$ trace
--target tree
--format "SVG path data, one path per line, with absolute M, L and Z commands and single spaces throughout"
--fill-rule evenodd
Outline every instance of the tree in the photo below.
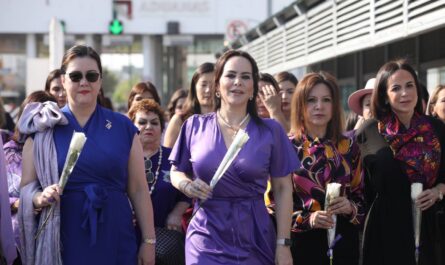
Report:
M 140 77 L 136 76 L 132 76 L 131 80 L 127 79 L 123 80 L 117 85 L 116 89 L 113 94 L 113 101 L 119 104 L 126 104 L 130 92 L 133 85 L 134 85 L 138 82 L 140 82 Z
M 112 72 L 106 68 L 103 68 L 102 85 L 103 91 L 104 89 L 104 94 L 108 97 L 109 97 L 114 94 L 118 84 L 118 79 L 115 73 Z

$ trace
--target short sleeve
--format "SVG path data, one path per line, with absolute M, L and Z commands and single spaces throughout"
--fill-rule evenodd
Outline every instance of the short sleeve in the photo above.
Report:
M 192 134 L 192 129 L 195 118 L 195 114 L 185 121 L 181 128 L 180 133 L 169 157 L 171 164 L 175 166 L 179 172 L 183 172 L 189 175 L 193 174 L 192 173 L 191 155 L 190 146 Z
M 292 146 L 290 141 L 280 124 L 273 120 L 268 120 L 267 123 L 272 131 L 273 141 L 271 158 L 270 169 L 270 177 L 281 177 L 286 176 L 294 171 L 300 167 L 300 162 L 295 151 Z

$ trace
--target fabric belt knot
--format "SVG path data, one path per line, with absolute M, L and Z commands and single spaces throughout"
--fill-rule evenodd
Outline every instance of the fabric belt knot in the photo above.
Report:
M 90 239 L 90 246 L 96 245 L 97 233 L 97 223 L 103 223 L 103 208 L 105 204 L 108 197 L 108 193 L 106 189 L 96 184 L 90 184 L 85 187 L 84 191 L 86 195 L 86 200 L 84 204 L 83 213 L 83 221 L 81 227 L 87 230 L 89 225 Z

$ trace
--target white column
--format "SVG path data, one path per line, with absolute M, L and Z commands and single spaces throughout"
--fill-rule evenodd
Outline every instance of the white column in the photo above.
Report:
M 440 80 L 440 73 L 439 68 L 432 68 L 427 70 L 427 89 L 431 96 L 431 94 L 436 86 L 439 84 Z
M 155 45 L 155 41 L 153 36 L 145 35 L 143 36 L 142 36 L 143 58 L 144 62 L 143 73 L 143 79 L 149 81 L 154 82 L 155 72 L 155 64 L 156 54 Z
M 92 34 L 86 34 L 85 37 L 85 45 L 92 47 L 94 49 L 96 49 L 94 39 Z
M 162 90 L 162 61 L 163 63 L 162 56 L 162 45 L 161 38 L 156 36 L 144 35 L 142 38 L 142 43 L 143 57 L 144 63 L 142 75 L 143 75 L 143 79 L 154 83 L 157 88 L 160 94 Z
M 36 38 L 35 34 L 27 34 L 26 37 L 26 52 L 27 58 L 36 58 L 37 56 L 37 49 Z

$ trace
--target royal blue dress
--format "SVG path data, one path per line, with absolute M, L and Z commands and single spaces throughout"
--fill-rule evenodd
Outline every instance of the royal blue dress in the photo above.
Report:
M 191 200 L 171 184 L 170 173 L 171 165 L 168 159 L 171 152 L 171 148 L 162 147 L 162 152 L 161 165 L 159 168 L 159 175 L 153 187 L 153 185 L 149 183 L 149 188 L 151 192 L 151 197 L 153 209 L 155 227 L 166 227 L 166 223 L 168 216 L 178 203 L 181 202 L 191 203 Z M 158 150 L 150 159 L 152 162 L 152 171 L 155 175 L 158 168 L 160 152 Z
M 136 128 L 127 117 L 98 106 L 86 124 L 82 129 L 67 105 L 62 110 L 70 124 L 57 126 L 54 132 L 54 140 L 56 145 L 59 175 L 62 171 L 73 132 L 84 132 L 87 138 L 84 148 L 70 177 L 61 198 L 61 227 L 62 257 L 64 265 L 137 264 L 137 258 L 138 246 L 136 240 L 135 228 L 132 223 L 132 214 L 127 194 L 128 172 L 128 162 L 134 136 L 137 132 Z

